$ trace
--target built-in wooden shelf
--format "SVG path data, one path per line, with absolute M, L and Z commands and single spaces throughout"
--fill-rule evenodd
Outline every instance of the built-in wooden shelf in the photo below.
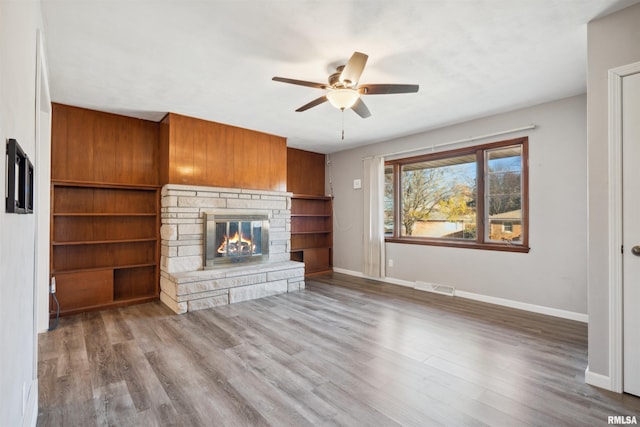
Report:
M 291 234 L 294 235 L 308 235 L 319 234 L 332 233 L 332 231 L 328 230 L 318 230 L 314 231 L 296 232 L 292 231 Z
M 332 246 L 323 246 L 325 247 L 319 246 L 310 246 L 306 247 L 298 247 L 294 250 L 292 250 L 292 252 L 301 251 L 308 249 L 332 249 Z
M 159 187 L 152 185 L 131 185 L 61 180 L 52 180 L 51 248 L 51 272 L 57 283 L 57 297 L 60 302 L 60 314 L 64 315 L 158 299 L 159 255 Z
M 324 154 L 291 148 L 287 148 L 287 191 L 293 193 L 291 203 L 291 249 L 290 254 L 291 260 L 305 262 L 305 274 L 309 275 L 332 270 L 333 220 L 332 197 L 325 195 L 325 181 L 326 159 Z
M 135 298 L 130 298 L 124 299 L 121 301 L 118 299 L 114 299 L 115 302 L 125 302 L 128 304 L 133 303 L 150 302 L 158 299 L 157 298 L 154 294 L 149 294 L 149 295 L 137 297 Z
M 133 304 L 137 304 L 149 302 L 157 301 L 158 299 L 157 295 L 149 295 L 136 298 L 130 298 L 123 300 L 115 299 L 109 303 L 109 308 L 114 308 L 126 306 Z M 98 304 L 90 306 L 86 306 L 76 309 L 72 309 L 65 311 L 62 315 L 66 316 L 83 313 L 88 311 L 101 310 L 105 308 L 104 304 Z
M 153 237 L 153 238 L 124 239 L 110 240 L 104 240 L 82 241 L 53 241 L 52 244 L 54 246 L 81 245 L 96 245 L 100 244 L 123 243 L 129 243 L 142 242 L 157 241 L 157 238 Z
M 156 217 L 157 213 L 111 213 L 104 212 L 98 213 L 92 213 L 65 212 L 61 213 L 54 213 L 53 216 L 56 217 L 58 216 L 63 217 L 125 217 L 138 217 L 136 216 L 145 217 Z
M 86 181 L 70 180 L 52 179 L 51 181 L 52 185 L 57 185 L 78 187 L 99 188 L 104 188 L 125 189 L 129 190 L 136 189 L 144 189 L 148 190 L 159 189 L 162 187 L 158 185 L 142 184 L 132 184 L 122 183 L 106 182 Z
M 102 270 L 110 267 L 93 267 L 89 268 L 70 269 L 60 270 L 52 270 L 52 274 L 61 273 L 69 273 L 88 272 Z M 155 267 L 157 263 L 145 263 L 143 264 L 138 264 L 120 265 L 112 268 L 119 270 L 132 269 L 148 267 Z
M 329 196 L 312 195 L 306 194 L 295 194 L 291 197 L 297 199 L 320 200 L 331 201 L 333 197 Z
M 332 197 L 302 194 L 294 194 L 292 198 L 291 217 L 291 259 L 305 262 L 305 274 L 311 274 L 331 270 L 332 262 Z

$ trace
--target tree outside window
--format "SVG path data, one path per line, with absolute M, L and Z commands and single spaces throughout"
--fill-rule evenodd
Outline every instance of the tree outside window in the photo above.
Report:
M 522 238 L 522 150 L 520 145 L 510 146 L 511 147 L 498 148 L 485 151 L 485 157 L 487 181 L 486 197 L 488 210 L 488 215 L 486 240 L 499 242 L 500 241 L 512 243 L 520 242 Z

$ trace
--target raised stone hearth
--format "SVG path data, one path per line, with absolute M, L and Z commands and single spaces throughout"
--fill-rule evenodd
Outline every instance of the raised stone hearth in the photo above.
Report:
M 161 300 L 175 312 L 180 313 L 287 292 L 304 289 L 304 263 L 289 261 L 291 226 L 291 193 L 269 191 L 193 186 L 169 184 L 162 188 L 161 219 Z M 265 215 L 269 217 L 269 241 L 268 260 L 262 263 L 231 265 L 210 269 L 203 269 L 204 213 L 228 214 Z
M 256 264 L 246 264 L 241 267 L 227 267 L 193 272 L 179 273 L 171 275 L 171 279 L 165 279 L 162 285 L 161 300 L 175 312 L 180 313 L 269 296 L 286 292 L 297 291 L 304 287 L 304 267 L 302 263 L 291 261 Z

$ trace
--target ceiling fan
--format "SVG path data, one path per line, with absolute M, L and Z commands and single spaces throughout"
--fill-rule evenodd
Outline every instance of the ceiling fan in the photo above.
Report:
M 300 107 L 295 111 L 302 112 L 328 101 L 335 107 L 343 111 L 350 108 L 363 118 L 371 116 L 370 111 L 362 100 L 360 95 L 380 95 L 391 94 L 414 93 L 418 91 L 420 85 L 408 84 L 367 84 L 357 85 L 369 55 L 359 52 L 355 52 L 345 65 L 338 66 L 336 72 L 330 75 L 328 79 L 328 84 L 317 83 L 280 77 L 272 77 L 273 81 L 281 82 L 327 90 L 327 93 Z

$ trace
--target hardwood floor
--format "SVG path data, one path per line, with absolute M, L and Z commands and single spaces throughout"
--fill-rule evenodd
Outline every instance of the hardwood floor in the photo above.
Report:
M 59 329 L 39 335 L 39 426 L 145 425 L 224 426 L 296 426 L 315 425 L 382 426 L 521 426 L 591 426 L 606 425 L 610 415 L 633 415 L 640 418 L 640 398 L 607 392 L 585 384 L 587 329 L 585 324 L 384 284 L 334 273 L 307 280 L 306 290 L 176 316 L 158 302 L 61 318 Z

